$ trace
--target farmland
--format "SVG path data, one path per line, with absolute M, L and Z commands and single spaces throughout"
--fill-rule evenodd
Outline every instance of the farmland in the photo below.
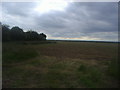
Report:
M 20 41 L 22 42 L 4 42 L 3 45 L 2 50 L 3 48 L 2 54 L 3 58 L 2 62 L 3 68 L 3 88 L 114 88 L 118 87 L 118 57 L 118 44 L 116 43 L 109 43 L 81 42 L 71 42 L 55 41 L 57 42 L 50 41 L 42 42 L 34 41 L 24 42 Z

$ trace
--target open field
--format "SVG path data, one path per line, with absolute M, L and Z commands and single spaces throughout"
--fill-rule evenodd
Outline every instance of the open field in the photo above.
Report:
M 3 72 L 3 88 L 114 88 L 118 87 L 118 67 L 117 63 L 118 53 L 118 44 L 116 43 L 103 43 L 83 42 L 66 42 L 59 41 L 55 42 L 51 43 L 29 42 L 9 42 L 3 43 Z

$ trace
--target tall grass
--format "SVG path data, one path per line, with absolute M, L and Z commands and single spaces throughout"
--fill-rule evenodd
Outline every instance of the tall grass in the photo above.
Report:
M 28 47 L 30 46 L 22 46 L 18 44 L 10 44 L 7 46 L 8 45 L 4 46 L 3 44 L 3 64 L 4 62 L 8 63 L 12 63 L 24 61 L 35 57 L 38 55 L 37 51 L 33 48 Z
M 113 58 L 109 64 L 108 69 L 107 71 L 109 75 L 113 77 L 118 79 L 120 74 L 118 64 L 118 59 Z
M 100 84 L 103 77 L 103 76 L 102 72 L 97 68 L 99 67 L 88 66 L 83 64 L 79 66 L 81 67 L 78 68 L 79 74 L 78 72 L 79 78 L 79 83 L 87 87 L 94 88 L 98 86 Z

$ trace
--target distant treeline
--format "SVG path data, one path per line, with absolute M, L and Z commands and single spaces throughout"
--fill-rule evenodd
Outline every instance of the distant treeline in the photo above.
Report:
M 5 41 L 36 41 L 34 40 L 38 41 L 37 40 L 41 41 L 45 41 L 47 36 L 43 33 L 38 34 L 37 32 L 32 30 L 25 32 L 24 32 L 22 28 L 21 30 L 21 28 L 17 26 L 13 27 L 12 27 L 10 30 L 9 25 L 4 24 L 0 25 L 2 26 L 2 39 L 3 43 Z
M 94 41 L 82 40 L 53 40 L 56 41 L 69 42 L 87 42 L 100 43 L 120 43 L 119 41 Z M 52 40 L 51 39 L 51 41 L 52 41 Z

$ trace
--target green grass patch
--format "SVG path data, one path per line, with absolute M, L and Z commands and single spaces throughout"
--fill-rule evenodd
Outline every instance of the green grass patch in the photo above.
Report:
M 110 65 L 109 63 L 108 67 L 107 73 L 108 72 L 107 74 L 117 79 L 118 79 L 120 74 L 118 64 L 118 60 L 116 59 L 112 59 L 114 60 L 111 60 Z
M 12 63 L 24 61 L 35 57 L 39 54 L 37 52 L 34 48 L 26 47 L 28 46 L 24 47 L 26 46 L 21 46 L 18 44 L 19 45 L 15 44 L 17 45 L 13 44 L 12 45 L 8 46 L 10 45 L 3 47 L 3 63 Z
M 87 68 L 86 66 L 82 64 L 83 65 L 80 65 L 78 69 L 79 71 L 86 72 Z
M 87 87 L 92 88 L 96 88 L 98 84 L 99 85 L 100 84 L 103 77 L 102 73 L 97 67 L 84 65 L 82 65 L 84 64 L 80 65 L 79 69 L 78 67 L 79 74 L 78 78 L 79 76 L 79 83 Z

